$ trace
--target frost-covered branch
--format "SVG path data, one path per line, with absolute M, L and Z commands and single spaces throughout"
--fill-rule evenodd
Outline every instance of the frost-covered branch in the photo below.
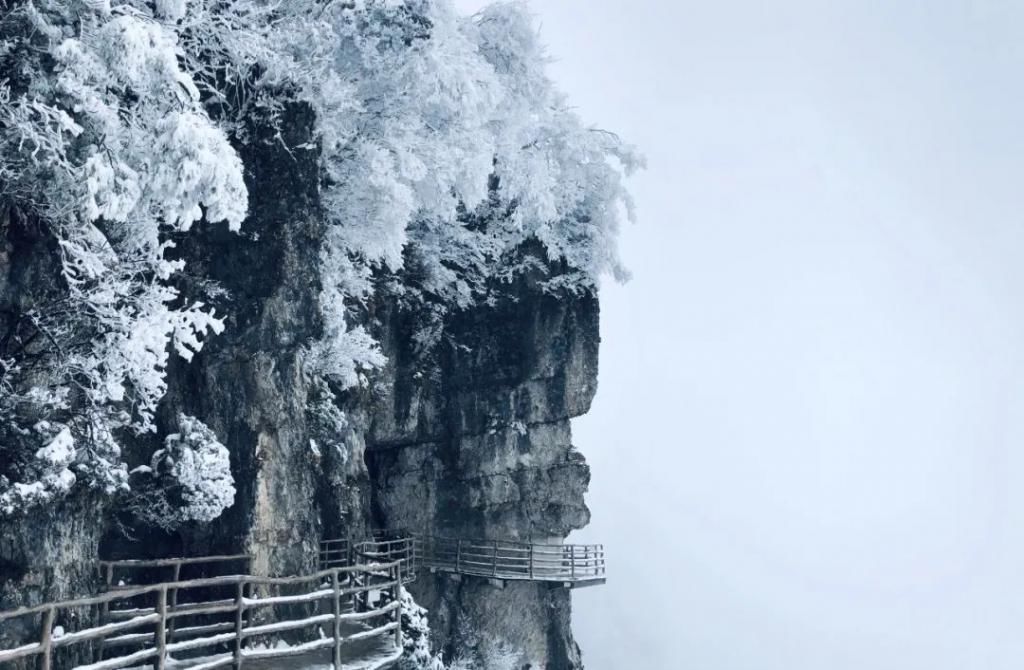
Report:
M 152 431 L 155 408 L 166 390 L 165 376 L 170 349 L 187 359 L 202 346 L 204 336 L 222 330 L 221 320 L 198 303 L 180 305 L 179 294 L 169 281 L 183 264 L 168 257 L 167 231 L 188 229 L 198 219 L 224 220 L 236 230 L 246 216 L 247 198 L 240 160 L 225 135 L 207 115 L 191 75 L 179 65 L 178 30 L 152 15 L 148 3 L 72 3 L 38 0 L 16 4 L 0 16 L 0 70 L 12 75 L 0 84 L 0 192 L 5 232 L 17 226 L 37 229 L 56 251 L 56 265 L 41 264 L 51 273 L 23 299 L 33 304 L 61 304 L 61 309 L 31 307 L 13 320 L 0 357 L 6 358 L 0 425 L 5 458 L 0 480 L 1 512 L 10 513 L 65 492 L 78 482 L 112 493 L 125 487 L 126 475 L 116 435 L 125 430 Z M 41 426 L 53 426 L 67 436 L 68 458 L 58 476 L 49 472 L 41 441 L 54 439 Z M 27 323 L 42 338 L 23 339 Z
M 166 373 L 172 354 L 187 360 L 225 326 L 212 309 L 182 296 L 174 281 L 184 270 L 170 239 L 204 220 L 240 229 L 248 211 L 242 163 L 232 144 L 281 140 L 282 111 L 290 105 L 305 106 L 315 114 L 315 137 L 290 151 L 294 160 L 318 160 L 325 231 L 317 259 L 322 336 L 303 345 L 308 369 L 338 390 L 365 383 L 385 361 L 358 312 L 380 278 L 403 301 L 423 305 L 428 318 L 416 341 L 424 351 L 435 343 L 447 312 L 492 302 L 494 285 L 528 275 L 549 291 L 589 292 L 603 274 L 626 277 L 615 248 L 619 222 L 633 210 L 623 179 L 643 161 L 614 134 L 586 127 L 546 76 L 547 57 L 523 3 L 499 3 L 469 18 L 458 15 L 449 0 L 135 0 L 75 2 L 38 0 L 7 3 L 0 14 L 0 214 L 5 224 L 39 232 L 39 248 L 53 249 L 44 281 L 0 323 L 0 497 L 43 481 L 54 496 L 72 484 L 40 451 L 66 429 L 71 440 L 73 482 L 111 492 L 124 489 L 127 479 L 119 442 L 130 434 L 156 431 L 155 411 L 167 388 Z M 8 511 L 44 498 L 28 494 L 5 498 Z

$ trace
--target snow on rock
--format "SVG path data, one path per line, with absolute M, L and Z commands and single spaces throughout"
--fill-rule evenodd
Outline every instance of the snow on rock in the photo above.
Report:
M 8 515 L 26 507 L 43 503 L 65 494 L 70 491 L 76 482 L 76 476 L 69 468 L 76 458 L 75 441 L 68 426 L 61 426 L 45 445 L 34 452 L 35 460 L 29 465 L 35 481 L 9 483 L 5 477 L 0 476 L 0 515 Z M 35 429 L 38 433 L 45 434 L 52 431 L 54 427 L 49 422 L 43 421 L 36 424 Z
M 0 422 L 16 423 L 13 408 L 30 405 L 36 417 L 63 412 L 88 419 L 67 422 L 74 438 L 153 431 L 156 406 L 167 390 L 168 348 L 188 360 L 223 323 L 195 301 L 182 299 L 176 278 L 185 270 L 183 261 L 169 258 L 170 238 L 204 219 L 239 230 L 248 213 L 248 193 L 237 148 L 253 141 L 253 126 L 270 126 L 291 160 L 314 147 L 326 227 L 316 259 L 322 336 L 308 344 L 310 368 L 341 389 L 365 384 L 386 362 L 374 337 L 352 317 L 381 269 L 417 277 L 395 290 L 408 302 L 431 302 L 437 316 L 493 299 L 490 287 L 538 267 L 516 252 L 526 241 L 540 242 L 550 260 L 566 262 L 571 270 L 549 279 L 550 290 L 588 291 L 605 272 L 626 276 L 614 250 L 621 211 L 631 208 L 622 180 L 643 160 L 615 135 L 584 126 L 546 74 L 547 57 L 523 3 L 498 3 L 471 18 L 460 16 L 450 1 L 345 3 L 170 0 L 89 1 L 86 15 L 73 3 L 39 0 L 18 6 L 1 18 L 10 48 L 0 49 L 2 64 L 25 83 L 0 82 L 0 175 L 11 203 L 35 212 L 58 248 L 69 309 L 34 316 L 53 342 L 31 374 L 5 375 L 10 403 L 0 403 Z M 284 140 L 281 111 L 295 102 L 315 115 L 315 137 L 291 148 Z M 105 491 L 120 467 L 111 438 L 79 475 Z M 81 406 L 58 406 L 27 393 L 43 371 L 46 384 Z M 439 334 L 433 321 L 412 335 L 426 348 Z M 29 484 L 20 471 L 1 473 Z
M 69 429 L 65 426 L 60 431 L 47 445 L 37 451 L 35 455 L 39 459 L 47 461 L 55 466 L 63 467 L 71 463 L 74 458 L 74 441 Z

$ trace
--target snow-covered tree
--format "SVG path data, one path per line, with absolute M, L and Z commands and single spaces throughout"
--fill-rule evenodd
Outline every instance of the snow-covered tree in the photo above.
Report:
M 427 615 L 427 610 L 419 605 L 408 591 L 403 586 L 400 592 L 401 604 L 401 625 L 403 636 L 403 656 L 397 665 L 402 670 L 446 670 L 440 655 L 433 652 L 430 641 L 430 630 Z
M 573 270 L 550 280 L 550 289 L 591 290 L 602 273 L 625 277 L 615 246 L 621 210 L 631 213 L 631 203 L 622 178 L 643 163 L 637 153 L 612 134 L 584 126 L 545 74 L 546 57 L 524 3 L 499 3 L 470 18 L 458 16 L 448 2 L 355 2 L 332 19 L 338 46 L 333 66 L 348 84 L 349 108 L 344 115 L 320 114 L 326 203 L 331 224 L 322 261 L 325 320 L 338 325 L 345 315 L 336 305 L 361 297 L 369 288 L 369 267 L 406 272 L 400 289 L 414 300 L 431 299 L 442 309 L 465 308 L 485 299 L 490 281 L 511 278 L 523 269 L 517 249 L 527 240 L 540 240 L 551 260 L 563 261 Z
M 9 75 L 0 85 L 0 195 L 9 217 L 41 228 L 60 260 L 47 286 L 13 307 L 2 353 L 0 418 L 6 469 L 0 495 L 18 491 L 18 484 L 32 486 L 39 459 L 24 456 L 38 437 L 25 427 L 41 420 L 62 426 L 69 436 L 75 481 L 111 492 L 125 488 L 126 474 L 115 435 L 121 430 L 153 431 L 153 412 L 166 389 L 165 373 L 170 349 L 188 360 L 202 345 L 203 336 L 221 331 L 221 321 L 200 303 L 180 304 L 178 292 L 167 282 L 183 265 L 170 257 L 169 232 L 186 230 L 198 220 L 224 221 L 237 230 L 246 214 L 247 198 L 240 161 L 224 133 L 210 120 L 191 76 L 180 67 L 178 37 L 173 27 L 155 19 L 146 3 L 66 2 L 39 0 L 14 4 L 0 16 L 0 71 Z M 21 496 L 26 504 L 43 498 Z
M 547 59 L 524 3 L 499 3 L 472 17 L 459 16 L 449 0 L 350 0 L 345 2 L 238 0 L 8 0 L 0 10 L 0 216 L 38 234 L 56 261 L 38 271 L 48 279 L 0 317 L 0 321 L 0 512 L 10 513 L 83 485 L 111 493 L 126 490 L 128 480 L 120 444 L 130 432 L 152 433 L 171 354 L 189 360 L 224 324 L 210 308 L 184 298 L 173 282 L 184 266 L 176 257 L 172 237 L 203 221 L 241 228 L 248 209 L 242 165 L 233 145 L 253 142 L 252 127 L 279 128 L 287 105 L 306 105 L 317 117 L 314 142 L 284 148 L 299 160 L 319 160 L 326 230 L 317 263 L 322 336 L 304 345 L 308 368 L 338 390 L 360 384 L 385 360 L 357 315 L 377 279 L 430 318 L 416 339 L 429 348 L 448 312 L 491 301 L 493 286 L 539 269 L 547 291 L 591 291 L 601 275 L 626 276 L 614 249 L 620 218 L 632 208 L 622 180 L 643 161 L 613 134 L 584 126 L 545 74 Z M 58 468 L 46 449 L 65 430 L 72 457 Z M 521 250 L 538 244 L 546 259 Z M 270 132 L 271 141 L 284 144 L 283 134 Z

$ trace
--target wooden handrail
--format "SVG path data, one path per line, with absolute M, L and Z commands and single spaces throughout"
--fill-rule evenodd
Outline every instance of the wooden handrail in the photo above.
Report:
M 338 664 L 342 642 L 342 621 L 357 615 L 341 613 L 340 597 L 353 596 L 367 608 L 369 591 L 387 591 L 396 605 L 356 611 L 360 619 L 396 614 L 393 623 L 375 629 L 381 634 L 393 632 L 396 649 L 401 649 L 400 607 L 401 583 L 415 578 L 417 567 L 502 579 L 573 583 L 601 583 L 605 577 L 605 557 L 603 545 L 558 544 L 411 535 L 403 536 L 375 534 L 372 539 L 354 543 L 348 538 L 322 540 L 320 547 L 321 569 L 310 574 L 278 577 L 238 574 L 180 580 L 182 566 L 252 560 L 248 554 L 158 559 L 98 561 L 98 565 L 111 591 L 102 594 L 0 612 L 0 623 L 15 617 L 43 614 L 39 642 L 0 651 L 0 661 L 38 655 L 44 668 L 52 668 L 54 648 L 95 640 L 110 641 L 112 646 L 137 644 L 150 634 L 153 648 L 118 657 L 125 661 L 155 657 L 154 668 L 163 668 L 170 649 L 197 648 L 227 639 L 234 640 L 234 649 L 223 661 L 239 667 L 249 655 L 242 644 L 246 636 L 317 625 L 334 618 L 327 646 L 334 646 L 333 660 Z M 107 614 L 111 603 L 147 596 L 155 598 L 155 605 L 137 610 L 117 610 L 121 623 L 108 623 L 55 638 L 52 630 L 59 614 L 69 609 L 99 606 Z M 255 607 L 269 607 L 289 603 L 315 603 L 331 599 L 332 615 L 279 622 L 264 629 L 246 624 L 245 611 Z M 180 616 L 235 612 L 232 632 L 174 642 L 175 620 Z M 173 579 L 153 585 L 113 587 L 113 571 L 172 567 Z M 179 590 L 235 586 L 234 600 L 178 604 Z M 259 598 L 245 596 L 247 588 L 308 585 L 302 594 Z M 213 633 L 223 629 L 219 625 L 186 627 L 190 635 Z M 127 629 L 156 625 L 152 634 L 122 633 Z M 118 658 L 105 659 L 103 667 L 119 667 Z M 260 652 L 260 658 L 274 652 Z
M 117 568 L 137 568 L 168 567 L 197 564 L 205 564 L 219 562 L 228 562 L 244 560 L 251 560 L 252 556 L 248 554 L 234 554 L 232 555 L 216 555 L 193 557 L 188 557 L 153 559 L 131 559 L 101 560 L 96 563 L 103 568 L 110 566 Z
M 151 634 L 126 636 L 136 646 L 148 639 L 151 647 L 106 659 L 99 665 L 112 668 L 150 658 L 155 669 L 163 670 L 170 651 L 208 647 L 234 640 L 234 650 L 219 660 L 211 660 L 212 665 L 230 664 L 240 667 L 246 657 L 267 658 L 294 652 L 290 650 L 250 652 L 244 649 L 243 642 L 246 637 L 311 627 L 333 618 L 328 644 L 340 649 L 342 644 L 359 639 L 394 634 L 395 652 L 401 652 L 401 560 L 356 565 L 287 577 L 268 577 L 249 575 L 233 575 L 162 583 L 108 592 L 91 597 L 60 601 L 0 613 L 0 622 L 17 617 L 44 614 L 39 642 L 8 649 L 0 649 L 0 662 L 33 656 L 42 656 L 42 667 L 52 669 L 53 648 L 91 641 L 105 642 L 126 630 L 143 626 L 155 626 Z M 166 636 L 178 608 L 170 604 L 168 594 L 174 591 L 232 585 L 236 587 L 234 604 L 227 608 L 217 605 L 187 609 L 189 616 L 209 612 L 235 611 L 235 621 L 231 632 L 171 643 Z M 121 601 L 148 595 L 156 598 L 155 607 L 138 610 L 136 616 L 116 624 L 102 622 L 96 626 L 54 638 L 53 631 L 57 615 L 64 611 Z M 332 599 L 332 615 L 280 620 L 275 624 L 256 626 L 246 623 L 244 614 L 247 609 L 296 602 L 317 602 Z M 351 616 L 341 613 L 340 599 L 343 594 L 365 594 L 383 590 L 390 592 L 391 601 Z M 246 587 L 295 585 L 310 584 L 305 593 L 290 596 L 246 597 Z M 359 621 L 384 616 L 390 623 L 343 637 L 340 621 L 356 617 Z M 341 575 L 364 576 L 363 584 L 356 587 L 341 588 Z M 335 652 L 334 661 L 340 666 L 340 652 Z M 325 590 L 320 585 L 326 580 L 332 587 Z

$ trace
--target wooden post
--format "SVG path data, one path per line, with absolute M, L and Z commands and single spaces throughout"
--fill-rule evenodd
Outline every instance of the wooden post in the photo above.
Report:
M 461 557 L 462 541 L 460 538 L 457 542 L 457 548 L 456 557 L 455 572 L 457 573 L 461 572 Z
M 575 545 L 570 545 L 570 557 L 571 575 L 572 579 L 575 579 L 575 570 L 576 566 L 575 561 Z
M 497 577 L 497 540 L 492 540 L 492 576 Z
M 411 548 L 411 553 L 412 559 L 411 564 L 413 572 L 412 574 L 414 579 L 420 566 L 421 568 L 420 561 L 421 561 L 419 549 L 419 540 L 414 536 L 410 536 Z
M 157 654 L 155 665 L 156 670 L 164 670 L 166 666 L 166 659 L 167 655 L 166 644 L 167 616 L 167 587 L 163 586 L 158 593 L 158 598 L 156 607 L 158 618 L 155 634 L 155 642 Z
M 233 656 L 233 668 L 236 670 L 242 668 L 243 661 L 242 648 L 243 616 L 245 608 L 244 605 L 245 581 L 240 581 L 237 586 L 236 603 L 235 636 L 235 642 Z
M 106 585 L 106 590 L 109 591 L 112 584 L 113 572 L 113 565 L 109 563 L 105 565 L 104 578 Z M 102 623 L 107 623 L 109 619 L 110 602 L 106 601 L 101 604 L 101 613 L 100 617 Z M 100 644 L 98 650 L 98 660 L 103 660 L 105 649 L 104 645 Z
M 534 549 L 532 542 L 529 546 L 528 562 L 529 576 L 530 580 L 534 580 L 534 555 L 533 557 Z
M 401 650 L 403 646 L 402 627 L 401 629 L 402 620 L 401 613 L 402 615 L 401 592 L 402 588 L 401 581 L 401 563 L 399 562 L 395 567 L 395 584 L 393 587 L 393 595 L 394 601 L 398 604 L 395 610 L 395 620 L 397 624 L 395 630 L 395 641 L 396 649 Z
M 178 588 L 173 588 L 170 592 L 170 598 L 169 602 L 170 610 L 173 614 L 177 606 Z M 173 640 L 176 618 L 172 617 L 169 622 L 167 628 L 167 636 L 168 642 L 173 642 Z M 176 583 L 180 578 L 181 563 L 174 563 L 173 570 L 172 581 Z
M 342 640 L 341 619 L 340 580 L 338 570 L 334 569 L 331 576 L 333 593 L 333 612 L 335 616 L 334 620 L 333 631 L 334 644 L 333 651 L 333 666 L 335 670 L 341 670 L 342 666 L 341 661 L 341 644 Z
M 52 632 L 55 613 L 55 608 L 51 607 L 45 613 L 42 620 L 41 641 L 42 651 L 43 655 L 41 664 L 42 670 L 52 670 Z

